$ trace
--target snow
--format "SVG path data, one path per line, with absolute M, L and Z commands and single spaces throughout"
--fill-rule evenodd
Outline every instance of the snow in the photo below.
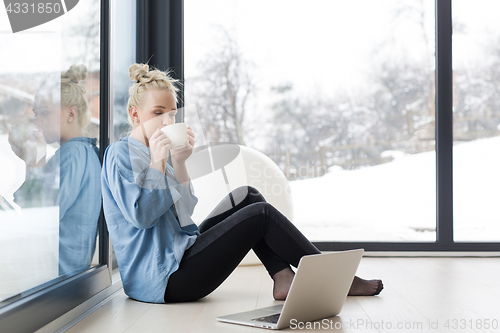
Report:
M 389 163 L 350 171 L 339 168 L 330 168 L 328 173 L 322 177 L 290 182 L 294 205 L 294 223 L 310 240 L 318 241 L 435 241 L 436 235 L 432 230 L 436 228 L 436 198 L 435 151 L 417 154 L 401 156 Z M 498 208 L 500 200 L 500 176 L 498 171 L 500 163 L 500 136 L 460 144 L 453 147 L 454 165 L 454 207 L 455 241 L 500 241 L 500 213 Z

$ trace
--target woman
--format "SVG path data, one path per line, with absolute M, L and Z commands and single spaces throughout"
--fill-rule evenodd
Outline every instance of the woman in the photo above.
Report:
M 261 194 L 253 188 L 239 188 L 231 193 L 235 202 L 240 203 L 228 211 L 221 203 L 198 228 L 190 218 L 197 202 L 184 161 L 191 155 L 196 137 L 189 126 L 184 149 L 171 150 L 170 141 L 159 129 L 175 123 L 177 82 L 159 70 L 149 70 L 148 65 L 134 64 L 129 69 L 130 78 L 134 83 L 129 91 L 128 114 L 132 129 L 131 135 L 109 146 L 105 154 L 102 175 L 103 207 L 122 278 L 125 293 L 132 298 L 147 302 L 161 303 L 193 301 L 208 295 L 224 281 L 252 248 L 263 263 L 274 282 L 273 297 L 278 300 L 286 299 L 294 274 L 289 265 L 297 266 L 301 256 L 321 253 L 293 225 L 286 217 L 265 201 Z M 350 289 L 350 295 L 377 295 L 383 287 L 380 280 L 365 281 L 356 277 Z M 164 162 L 171 151 L 172 167 Z
M 34 131 L 27 140 L 18 140 L 20 133 L 10 133 L 9 139 L 14 152 L 26 162 L 27 168 L 26 180 L 23 185 L 15 194 L 15 201 L 23 206 L 59 206 L 59 275 L 67 274 L 89 268 L 94 254 L 98 220 L 100 212 L 101 189 L 99 178 L 101 170 L 96 144 L 97 139 L 84 137 L 84 129 L 90 122 L 90 114 L 85 96 L 86 91 L 84 83 L 87 76 L 87 68 L 83 65 L 72 65 L 69 70 L 47 80 L 38 90 L 34 101 L 35 125 L 38 131 Z M 50 159 L 37 157 L 37 147 L 45 147 L 45 144 L 57 143 L 61 146 Z

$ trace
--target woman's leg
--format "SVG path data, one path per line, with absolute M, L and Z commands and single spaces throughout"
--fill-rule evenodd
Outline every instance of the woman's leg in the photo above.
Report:
M 300 258 L 304 255 L 321 253 L 304 237 L 286 217 L 265 201 L 261 194 L 252 187 L 247 188 L 239 188 L 232 192 L 232 198 L 226 197 L 209 216 L 200 226 L 201 235 L 193 246 L 189 249 L 185 253 L 178 270 L 171 275 L 165 294 L 165 302 L 179 302 L 196 300 L 207 295 L 217 288 L 230 274 L 237 266 L 252 247 L 264 265 L 275 282 L 273 294 L 276 299 L 284 299 L 288 292 L 294 274 L 289 265 L 297 266 Z M 348 295 L 369 295 L 378 294 L 383 287 L 380 280 L 365 280 L 355 277 Z M 230 199 L 236 203 L 235 207 L 229 206 Z
M 290 269 L 290 265 L 274 253 L 267 245 L 263 239 L 252 248 L 257 256 L 267 269 L 271 277 L 274 281 L 273 294 L 274 298 L 278 300 L 284 300 L 287 295 L 294 277 L 294 272 Z M 220 202 L 199 227 L 202 233 L 240 209 L 253 203 L 260 202 L 267 202 L 258 190 L 249 186 L 243 186 L 234 190 Z M 278 271 L 278 273 L 273 274 L 274 271 Z
M 289 220 L 271 205 L 265 202 L 255 202 L 238 209 L 228 216 L 221 216 L 216 223 L 211 219 L 216 216 L 211 216 L 200 226 L 203 232 L 192 247 L 186 251 L 178 270 L 171 275 L 165 294 L 165 302 L 192 301 L 206 296 L 218 287 L 230 274 L 234 270 L 250 249 L 254 249 L 265 265 L 269 273 L 273 277 L 279 272 L 289 269 L 289 264 L 297 266 L 300 259 L 304 255 L 321 253 L 293 225 Z
M 242 208 L 256 202 L 266 202 L 266 200 L 258 190 L 249 186 L 241 186 L 232 191 L 220 201 L 218 205 L 211 211 L 207 217 L 199 226 L 200 233 L 204 232 Z
M 259 202 L 266 202 L 266 200 L 258 190 L 250 186 L 243 186 L 234 190 L 225 197 L 212 211 L 204 221 L 200 224 L 199 229 L 202 234 L 212 227 L 246 206 Z M 293 274 L 288 263 L 274 253 L 265 242 L 264 239 L 253 247 L 254 252 L 267 269 L 272 278 L 274 279 L 273 272 L 283 270 L 287 267 L 289 272 Z M 286 276 L 282 277 L 282 274 L 278 276 L 278 283 L 283 279 L 288 280 L 290 276 Z

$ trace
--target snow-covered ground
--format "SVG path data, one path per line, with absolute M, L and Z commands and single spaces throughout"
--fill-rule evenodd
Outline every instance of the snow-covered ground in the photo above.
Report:
M 435 232 L 414 230 L 434 229 L 436 224 L 436 207 L 435 152 L 424 153 L 400 157 L 389 163 L 350 171 L 335 168 L 322 177 L 290 182 L 294 204 L 294 222 L 301 231 L 313 241 L 435 241 Z M 500 235 L 500 136 L 455 145 L 453 150 L 454 166 L 454 213 L 455 241 L 500 241 Z

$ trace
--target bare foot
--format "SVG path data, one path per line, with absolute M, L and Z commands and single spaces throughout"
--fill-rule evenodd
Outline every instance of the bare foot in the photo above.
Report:
M 275 300 L 285 300 L 287 296 L 293 280 L 295 274 L 290 268 L 286 268 L 276 273 L 273 277 L 274 283 L 273 292 L 273 296 Z
M 381 291 L 383 289 L 383 285 L 381 280 L 365 280 L 355 276 L 347 296 L 369 296 L 378 295 Z

